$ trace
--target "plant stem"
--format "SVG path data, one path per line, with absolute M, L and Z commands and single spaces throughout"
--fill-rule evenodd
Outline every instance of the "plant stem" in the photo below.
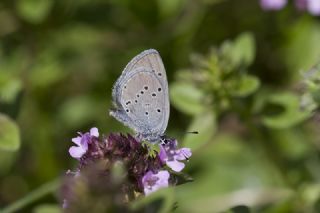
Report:
M 56 179 L 54 180 L 46 183 L 28 194 L 24 197 L 18 200 L 1 210 L 0 211 L 2 213 L 9 213 L 16 212 L 21 209 L 37 200 L 42 197 L 57 190 L 60 185 L 60 179 Z

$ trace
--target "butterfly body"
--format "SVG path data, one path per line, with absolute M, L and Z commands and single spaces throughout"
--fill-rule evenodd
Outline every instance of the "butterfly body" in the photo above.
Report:
M 125 125 L 132 129 L 137 133 L 137 137 L 142 140 L 146 140 L 150 142 L 158 142 L 164 134 L 168 123 L 170 108 L 169 104 L 168 87 L 165 69 L 159 53 L 155 50 L 151 49 L 142 52 L 131 60 L 125 68 L 113 87 L 112 96 L 115 108 L 116 109 L 110 111 L 110 115 L 112 116 Z

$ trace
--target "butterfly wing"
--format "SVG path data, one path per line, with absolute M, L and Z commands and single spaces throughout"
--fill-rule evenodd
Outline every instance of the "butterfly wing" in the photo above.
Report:
M 116 110 L 113 110 L 109 113 L 118 120 L 134 130 L 137 133 L 144 139 L 152 140 L 152 138 L 157 139 L 163 134 L 167 126 L 168 122 L 170 108 L 169 104 L 168 87 L 166 75 L 163 63 L 159 54 L 156 50 L 146 50 L 131 60 L 126 67 L 120 77 L 115 84 L 113 91 L 113 99 L 115 104 Z

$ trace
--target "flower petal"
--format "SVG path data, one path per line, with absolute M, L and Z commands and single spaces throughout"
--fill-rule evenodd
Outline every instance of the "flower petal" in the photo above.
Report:
M 150 171 L 149 171 L 143 176 L 142 181 L 142 183 L 145 185 L 147 183 L 148 179 L 152 177 L 153 173 Z
M 170 176 L 169 172 L 167 171 L 159 171 L 156 175 L 159 179 L 157 183 L 159 184 L 156 184 L 162 187 L 168 187 L 168 180 Z
M 173 170 L 177 172 L 180 172 L 185 166 L 185 164 L 176 160 L 172 160 L 174 161 L 167 161 L 166 164 Z
M 79 146 L 80 146 L 82 137 L 78 136 L 79 137 L 72 138 L 72 142 L 73 142 Z
M 168 171 L 159 171 L 159 172 L 155 174 L 150 171 L 148 171 L 144 176 L 142 179 L 142 182 L 144 187 L 144 191 L 145 195 L 147 195 L 151 193 L 156 191 L 161 188 L 168 187 L 169 183 L 168 181 L 170 176 L 170 175 Z
M 279 10 L 283 8 L 287 3 L 287 0 L 260 0 L 260 4 L 263 9 L 266 10 Z
M 182 148 L 178 150 L 177 151 L 176 159 L 179 160 L 185 160 L 190 158 L 192 154 L 191 149 L 189 148 Z
M 166 150 L 165 150 L 163 146 L 160 145 L 160 148 L 159 157 L 162 162 L 165 162 L 167 158 Z
M 92 136 L 99 137 L 99 135 L 98 128 L 94 127 L 90 129 L 90 135 Z
M 313 15 L 320 15 L 320 1 L 318 0 L 309 0 L 307 6 L 309 12 Z
M 70 146 L 69 153 L 73 158 L 77 158 L 78 159 L 82 157 L 82 155 L 87 151 L 82 148 L 83 147 L 72 146 L 71 148 Z

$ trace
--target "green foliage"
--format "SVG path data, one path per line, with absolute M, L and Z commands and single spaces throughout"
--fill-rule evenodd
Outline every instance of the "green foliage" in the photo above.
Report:
M 16 123 L 11 119 L 5 115 L 4 114 L 0 114 L 0 150 L 9 151 L 15 151 L 19 149 L 20 145 L 20 134 L 19 129 Z
M 230 63 L 232 67 L 246 66 L 251 65 L 254 59 L 255 55 L 255 44 L 253 35 L 249 33 L 243 33 L 233 42 L 224 42 L 222 45 L 221 49 L 222 53 L 227 59 Z
M 233 91 L 230 91 L 231 94 L 235 96 L 242 97 L 248 96 L 249 95 L 256 91 L 259 87 L 260 83 L 259 80 L 255 77 L 253 76 L 247 75 L 239 78 L 235 88 L 233 88 Z
M 174 193 L 172 189 L 170 188 L 165 188 L 167 189 L 162 189 L 157 191 L 157 192 L 151 194 L 150 196 L 144 197 L 133 202 L 132 203 L 130 207 L 133 211 L 143 212 L 147 212 L 148 208 L 155 212 L 164 213 L 172 211 L 174 208 Z
M 320 212 L 319 182 L 320 178 L 319 140 L 320 66 L 320 23 L 319 18 L 294 11 L 291 6 L 282 11 L 266 12 L 258 8 L 258 0 L 247 1 L 207 0 L 196 1 L 176 0 L 147 0 L 139 1 L 121 0 L 102 1 L 4 0 L 0 4 L 0 201 L 2 210 L 9 212 L 58 212 L 60 204 L 52 193 L 57 191 L 59 184 L 50 182 L 68 169 L 73 169 L 74 160 L 68 154 L 68 149 L 72 144 L 71 139 L 78 133 L 96 125 L 102 133 L 121 131 L 125 133 L 128 129 L 107 115 L 111 106 L 111 87 L 130 58 L 146 48 L 159 49 L 168 74 L 171 105 L 170 121 L 167 132 L 170 137 L 179 138 L 180 146 L 191 147 L 193 154 L 185 168 L 190 176 L 178 177 L 189 183 L 159 191 L 131 204 L 132 210 L 142 211 L 167 212 L 174 210 L 178 212 Z M 198 130 L 199 135 L 181 133 Z M 48 181 L 49 185 L 39 186 Z
M 191 134 L 187 134 L 184 139 L 183 141 L 183 145 L 192 149 L 190 150 L 196 151 L 199 149 L 212 138 L 215 133 L 217 129 L 216 118 L 213 112 L 202 112 L 204 113 L 198 115 L 194 117 L 189 126 L 188 129 L 189 132 L 196 130 L 200 133 L 195 135 Z
M 176 83 L 171 85 L 170 86 L 170 96 L 172 100 L 172 103 L 182 111 L 186 113 L 191 115 L 195 115 L 199 114 L 205 110 L 205 106 L 203 104 L 204 95 L 201 90 L 200 90 L 193 86 L 189 84 L 183 83 Z
M 320 91 L 320 75 L 319 77 L 320 71 L 320 65 L 318 62 L 316 65 L 309 70 L 303 73 L 305 90 L 301 98 L 301 104 L 300 102 L 301 108 L 302 108 L 306 111 L 312 113 L 319 107 L 320 101 L 320 95 L 319 97 Z
M 17 11 L 20 16 L 27 21 L 31 23 L 37 24 L 42 22 L 48 15 L 53 5 L 54 1 L 50 0 L 18 0 L 16 3 Z
M 263 124 L 271 128 L 287 128 L 300 123 L 309 117 L 309 113 L 305 111 L 301 111 L 300 105 L 300 101 L 299 97 L 289 93 L 281 93 L 277 94 L 273 94 L 271 95 L 266 99 L 267 103 L 276 105 L 280 107 L 282 112 L 278 114 L 274 115 L 264 116 L 262 119 Z
M 33 211 L 33 213 L 58 213 L 62 211 L 60 206 L 59 206 L 55 204 L 44 204 L 37 206 Z
M 320 24 L 316 21 L 305 17 L 301 19 L 287 31 L 288 40 L 288 44 L 283 48 L 287 64 L 292 71 L 299 71 L 302 69 L 309 69 L 313 65 L 319 61 L 320 53 L 320 43 L 318 42 L 320 38 Z

